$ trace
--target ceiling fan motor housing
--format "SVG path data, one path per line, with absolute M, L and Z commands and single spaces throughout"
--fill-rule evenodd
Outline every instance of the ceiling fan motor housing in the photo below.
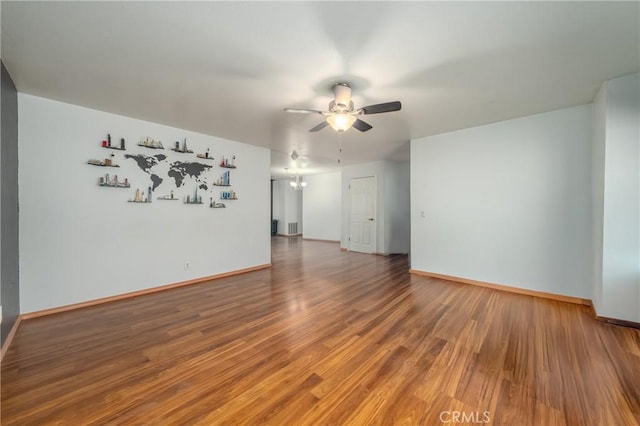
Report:
M 352 90 L 350 86 L 346 83 L 336 83 L 333 87 L 334 96 L 335 108 L 340 111 L 348 111 L 353 108 L 353 104 L 351 101 L 351 94 Z

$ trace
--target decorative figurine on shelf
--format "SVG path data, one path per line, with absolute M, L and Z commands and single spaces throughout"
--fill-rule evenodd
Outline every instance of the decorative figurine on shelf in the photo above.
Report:
M 123 182 L 119 180 L 117 175 L 114 175 L 112 180 L 107 172 L 104 177 L 100 177 L 98 182 L 99 186 L 113 187 L 124 188 L 129 188 L 130 186 L 128 179 L 126 177 Z
M 224 204 L 220 202 L 215 202 L 213 198 L 211 198 L 210 207 L 211 208 L 224 208 L 226 207 L 225 204 Z
M 115 156 L 116 155 L 112 154 L 111 153 L 110 158 L 106 158 L 104 161 L 104 165 L 107 166 L 115 166 L 115 164 L 113 161 L 113 160 Z
M 152 195 L 151 197 L 152 190 L 151 186 L 148 187 L 147 196 L 147 202 L 151 203 L 152 201 Z
M 110 147 L 111 147 L 111 136 L 109 133 L 107 136 L 107 146 Z
M 123 138 L 121 138 L 120 144 L 120 148 L 121 150 L 125 150 L 125 139 Z
M 162 200 L 176 200 L 178 199 L 174 197 L 173 189 L 170 193 L 170 195 L 165 195 L 157 198 L 157 199 Z
M 210 151 L 208 147 L 203 155 L 203 153 L 199 153 L 195 155 L 199 158 L 212 160 L 215 159 L 211 156 L 210 155 Z
M 183 139 L 182 147 L 180 147 L 180 142 L 176 141 L 175 143 L 175 147 L 171 149 L 174 151 L 182 153 L 193 153 L 193 151 L 188 149 L 187 146 L 186 138 Z
M 138 189 L 136 189 L 135 195 L 134 202 L 142 202 L 140 190 Z
M 237 156 L 233 155 L 231 161 L 228 160 L 223 157 L 222 158 L 220 165 L 221 167 L 228 168 L 236 168 L 235 161 L 236 157 Z
M 141 146 L 153 149 L 164 149 L 163 145 L 161 141 L 155 141 L 153 138 L 149 137 L 143 137 L 138 144 L 138 146 Z

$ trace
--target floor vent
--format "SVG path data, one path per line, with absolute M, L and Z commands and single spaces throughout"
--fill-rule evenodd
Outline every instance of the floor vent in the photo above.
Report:
M 296 222 L 291 222 L 289 223 L 288 224 L 288 234 L 291 235 L 298 234 L 298 223 Z

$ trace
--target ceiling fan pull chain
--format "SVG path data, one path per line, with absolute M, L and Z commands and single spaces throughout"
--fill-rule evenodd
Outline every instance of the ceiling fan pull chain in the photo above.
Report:
M 338 165 L 341 165 L 341 160 L 343 148 L 342 139 L 342 133 L 340 133 L 338 134 L 339 138 L 339 150 L 338 161 Z

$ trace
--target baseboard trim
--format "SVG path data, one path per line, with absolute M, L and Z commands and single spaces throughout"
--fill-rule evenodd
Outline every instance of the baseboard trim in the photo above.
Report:
M 213 275 L 161 286 L 107 297 L 74 304 L 22 314 L 21 318 L 25 320 L 69 311 L 111 302 L 139 296 L 196 284 L 204 282 L 242 274 L 272 267 L 270 263 Z
M 0 362 L 2 361 L 15 335 L 22 320 L 22 316 L 18 315 L 6 339 L 0 351 Z
M 631 328 L 640 329 L 640 323 L 636 322 L 618 319 L 607 317 L 599 316 L 593 304 L 591 304 L 591 313 L 594 319 L 598 321 L 603 323 L 608 324 L 627 327 Z
M 303 238 L 302 239 L 306 241 L 312 241 L 325 242 L 336 243 L 340 243 L 340 241 L 338 240 L 321 239 L 315 238 L 308 238 L 303 236 Z
M 635 322 L 631 321 L 617 319 L 613 318 L 598 316 L 593 317 L 598 321 L 602 322 L 603 323 L 610 324 L 618 326 L 622 326 L 631 328 L 640 329 L 640 323 Z
M 435 278 L 467 284 L 488 288 L 496 290 L 537 297 L 560 301 L 587 306 L 592 306 L 591 300 L 581 298 L 538 291 L 503 285 L 474 280 L 458 277 L 441 274 L 418 270 L 410 269 L 408 273 Z

